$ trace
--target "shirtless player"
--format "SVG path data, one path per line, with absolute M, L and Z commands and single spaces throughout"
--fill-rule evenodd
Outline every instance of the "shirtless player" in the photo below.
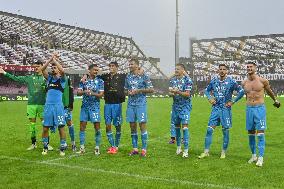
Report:
M 273 105 L 278 108 L 280 107 L 280 102 L 276 98 L 273 92 L 270 87 L 269 82 L 267 79 L 260 77 L 256 74 L 256 64 L 252 62 L 247 62 L 247 71 L 248 77 L 241 83 L 245 91 L 247 108 L 246 109 L 246 128 L 248 132 L 249 140 L 249 144 L 252 154 L 252 156 L 248 162 L 249 163 L 256 162 L 256 165 L 261 167 L 263 164 L 263 159 L 265 147 L 265 137 L 264 132 L 266 128 L 266 110 L 264 104 L 264 91 L 273 99 L 274 103 Z M 256 152 L 255 135 L 257 135 L 258 143 L 259 156 L 257 159 Z

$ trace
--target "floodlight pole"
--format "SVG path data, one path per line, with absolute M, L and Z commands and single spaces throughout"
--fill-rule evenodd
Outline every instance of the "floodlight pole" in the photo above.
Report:
M 179 19 L 178 21 L 179 13 L 178 0 L 176 0 L 176 23 L 175 38 L 175 65 L 179 63 L 179 21 L 178 23 Z

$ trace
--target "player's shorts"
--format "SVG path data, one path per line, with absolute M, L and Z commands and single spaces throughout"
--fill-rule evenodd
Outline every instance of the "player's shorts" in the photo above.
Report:
M 147 109 L 146 105 L 140 106 L 134 106 L 128 105 L 127 108 L 126 114 L 126 118 L 127 122 L 131 123 L 135 122 L 142 123 L 146 123 L 147 121 Z
M 246 130 L 264 130 L 267 128 L 266 123 L 266 109 L 264 105 L 265 104 L 260 104 L 262 105 L 252 106 L 247 105 L 246 110 Z
M 171 124 L 178 125 L 182 124 L 183 125 L 188 125 L 190 122 L 190 111 L 189 109 L 185 109 L 181 111 L 179 111 L 172 109 L 171 116 Z
M 36 118 L 38 117 L 42 119 L 43 118 L 44 110 L 44 105 L 27 105 L 27 116 L 29 119 L 32 118 Z
M 65 108 L 64 110 L 65 114 L 65 118 L 66 124 L 68 121 L 72 121 L 72 112 L 69 108 Z
M 114 126 L 122 125 L 122 104 L 105 104 L 104 109 L 104 114 L 105 124 L 107 125 L 111 125 L 112 122 Z
M 44 120 L 43 124 L 44 126 L 55 127 L 53 126 L 58 127 L 63 126 L 67 123 L 65 121 L 64 108 L 62 104 L 48 104 L 44 106 Z
M 231 128 L 232 126 L 232 117 L 231 108 L 223 107 L 224 108 L 216 107 L 212 107 L 211 114 L 209 119 L 208 126 L 220 126 L 220 124 L 221 124 L 223 128 Z
M 81 107 L 80 117 L 80 121 L 82 122 L 86 122 L 90 121 L 92 123 L 100 122 L 100 108 L 91 109 L 87 108 L 85 108 Z

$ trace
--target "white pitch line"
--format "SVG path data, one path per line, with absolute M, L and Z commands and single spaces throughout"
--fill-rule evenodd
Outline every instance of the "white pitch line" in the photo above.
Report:
M 79 157 L 84 155 L 94 153 L 92 152 L 87 152 L 81 155 L 82 154 L 74 154 L 72 155 L 59 158 L 52 159 L 43 161 L 41 162 L 50 162 L 66 159 L 70 159 L 74 157 Z
M 29 163 L 33 163 L 47 165 L 51 166 L 60 167 L 71 169 L 77 169 L 82 171 L 86 171 L 99 173 L 103 173 L 117 175 L 122 176 L 131 177 L 143 180 L 153 180 L 157 181 L 175 183 L 185 185 L 195 186 L 206 187 L 216 188 L 227 189 L 243 189 L 239 187 L 238 187 L 219 185 L 215 184 L 198 182 L 183 180 L 174 179 L 170 179 L 158 177 L 147 176 L 136 174 L 129 173 L 125 172 L 121 172 L 109 170 L 91 168 L 87 168 L 85 167 L 68 165 L 60 163 L 56 163 L 44 161 L 36 161 L 15 157 L 6 156 L 0 155 L 0 159 L 4 159 L 21 161 Z

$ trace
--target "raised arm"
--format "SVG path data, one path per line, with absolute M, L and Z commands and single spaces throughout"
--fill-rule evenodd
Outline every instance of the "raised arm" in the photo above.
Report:
M 0 74 L 2 74 L 6 77 L 17 82 L 26 83 L 27 83 L 28 77 L 29 76 L 16 76 L 12 74 L 6 72 L 6 70 L 5 72 L 1 66 L 0 69 Z
M 51 58 L 46 61 L 41 68 L 42 73 L 45 79 L 48 79 L 48 74 L 46 70 L 46 69 L 51 62 L 53 61 L 54 55 L 52 55 Z
M 55 57 L 53 60 L 54 63 L 57 67 L 60 73 L 61 77 L 63 77 L 65 73 L 63 68 L 61 64 L 60 65 L 60 60 L 59 59 Z

